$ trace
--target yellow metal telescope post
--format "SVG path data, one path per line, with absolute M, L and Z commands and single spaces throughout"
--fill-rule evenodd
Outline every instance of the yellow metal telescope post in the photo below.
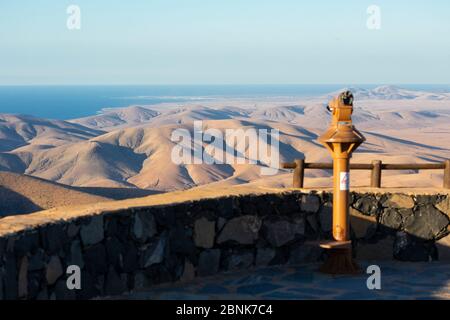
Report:
M 347 91 L 342 93 L 336 98 L 330 101 L 328 108 L 332 113 L 333 118 L 330 127 L 323 135 L 319 137 L 319 141 L 329 150 L 333 158 L 333 202 L 332 233 L 335 241 L 321 244 L 322 248 L 329 249 L 330 254 L 328 259 L 322 267 L 321 271 L 326 273 L 337 274 L 350 274 L 358 272 L 358 268 L 356 264 L 352 259 L 349 225 L 349 185 L 350 181 L 349 170 L 349 161 L 353 152 L 365 139 L 363 135 L 357 130 L 353 126 L 351 118 L 353 111 L 353 96 L 351 92 Z

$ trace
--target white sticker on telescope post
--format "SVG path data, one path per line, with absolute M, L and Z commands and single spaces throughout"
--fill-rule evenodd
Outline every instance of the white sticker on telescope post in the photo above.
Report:
M 349 190 L 349 172 L 340 172 L 340 189 L 341 191 L 345 191 Z

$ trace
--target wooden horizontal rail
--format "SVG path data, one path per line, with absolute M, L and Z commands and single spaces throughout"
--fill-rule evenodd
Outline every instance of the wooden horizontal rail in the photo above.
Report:
M 445 169 L 445 163 L 437 163 L 435 164 L 382 164 L 382 169 L 385 170 L 432 170 Z M 304 163 L 304 169 L 333 169 L 333 163 Z M 350 170 L 373 170 L 373 164 L 367 164 L 354 163 L 350 164 Z M 285 169 L 295 169 L 296 166 L 295 163 L 283 163 L 282 166 Z
M 382 169 L 385 170 L 430 170 L 441 169 L 445 169 L 445 163 L 440 163 L 436 164 L 382 164 Z
M 441 163 L 397 164 L 385 164 L 378 160 L 374 160 L 371 164 L 351 163 L 350 166 L 350 170 L 371 170 L 371 187 L 381 188 L 381 180 L 382 170 L 444 170 L 444 188 L 450 189 L 450 160 L 447 160 Z M 304 182 L 304 169 L 317 169 L 328 170 L 333 169 L 333 163 L 311 163 L 305 162 L 305 159 L 297 159 L 292 163 L 283 163 L 281 168 L 288 169 L 294 169 L 293 182 L 293 186 L 296 188 L 303 188 Z

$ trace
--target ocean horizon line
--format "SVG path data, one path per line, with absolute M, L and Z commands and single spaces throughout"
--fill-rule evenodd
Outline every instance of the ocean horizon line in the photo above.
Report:
M 370 90 L 385 86 L 401 89 L 439 93 L 450 93 L 450 85 L 402 84 L 287 84 L 251 84 L 219 85 L 215 84 L 201 85 L 188 85 L 18 85 L 0 86 L 0 113 L 28 114 L 39 117 L 65 120 L 79 118 L 92 115 L 106 108 L 119 108 L 134 105 L 155 105 L 165 103 L 189 103 L 195 100 L 221 99 L 276 98 L 288 97 L 297 98 L 311 98 L 327 95 L 343 89 L 355 89 Z

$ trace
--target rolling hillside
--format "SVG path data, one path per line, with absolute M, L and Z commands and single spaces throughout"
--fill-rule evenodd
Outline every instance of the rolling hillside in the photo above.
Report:
M 325 149 L 317 142 L 317 138 L 329 124 L 330 117 L 321 98 L 314 99 L 246 100 L 236 101 L 230 100 L 183 104 L 176 103 L 143 107 L 132 106 L 128 108 L 108 109 L 95 116 L 68 121 L 57 121 L 24 116 L 0 115 L 0 170 L 25 174 L 76 187 L 91 188 L 108 188 L 136 190 L 146 189 L 152 192 L 158 192 L 190 188 L 195 186 L 223 184 L 228 185 L 251 183 L 267 185 L 290 185 L 290 174 L 286 171 L 281 171 L 274 177 L 260 175 L 265 163 L 257 162 L 248 145 L 241 157 L 246 159 L 247 163 L 179 164 L 173 162 L 171 157 L 175 143 L 171 138 L 175 129 L 184 129 L 192 135 L 194 121 L 203 120 L 203 130 L 215 129 L 223 133 L 228 129 L 241 130 L 254 129 L 279 130 L 280 162 L 306 157 L 308 161 L 331 161 Z M 450 102 L 447 95 L 405 90 L 392 87 L 382 87 L 372 90 L 355 91 L 362 98 L 355 103 L 354 123 L 365 135 L 367 140 L 354 155 L 353 162 L 366 162 L 377 159 L 389 162 L 410 162 L 439 161 L 450 158 Z M 398 186 L 404 183 L 423 186 L 440 186 L 441 172 L 429 171 L 420 173 L 412 172 L 406 177 L 403 172 L 387 172 L 382 181 Z M 314 170 L 306 173 L 308 184 L 312 186 L 328 185 L 330 173 Z M 368 185 L 367 172 L 354 172 L 352 183 L 359 185 Z M 192 147 L 203 152 L 210 145 L 205 142 Z M 236 153 L 236 145 L 232 144 L 226 152 L 230 155 Z M 257 164 L 249 164 L 248 160 L 254 160 Z

